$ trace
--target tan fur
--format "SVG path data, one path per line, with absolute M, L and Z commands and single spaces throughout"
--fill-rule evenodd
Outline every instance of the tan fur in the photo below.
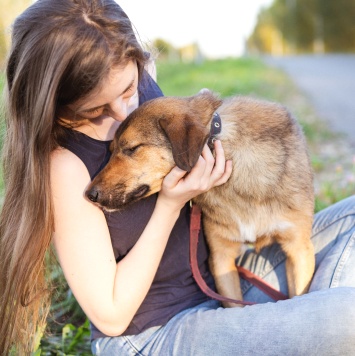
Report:
M 286 269 L 290 297 L 307 292 L 314 271 L 315 259 L 310 237 L 313 217 L 314 201 L 312 173 L 302 130 L 285 108 L 275 103 L 237 96 L 222 101 L 211 92 L 205 92 L 192 97 L 182 98 L 167 97 L 155 99 L 141 106 L 130 115 L 119 128 L 112 144 L 112 157 L 109 163 L 88 188 L 87 195 L 95 198 L 97 204 L 108 210 L 117 210 L 130 203 L 157 192 L 161 189 L 162 180 L 175 164 L 188 172 L 196 162 L 209 136 L 212 115 L 216 109 L 222 119 L 222 130 L 218 137 L 221 141 L 227 158 L 233 160 L 233 173 L 227 182 L 193 199 L 203 210 L 203 224 L 210 250 L 210 265 L 219 293 L 230 298 L 242 299 L 235 259 L 240 254 L 242 243 L 254 243 L 257 250 L 277 241 L 287 256 Z M 226 302 L 224 306 L 236 306 Z

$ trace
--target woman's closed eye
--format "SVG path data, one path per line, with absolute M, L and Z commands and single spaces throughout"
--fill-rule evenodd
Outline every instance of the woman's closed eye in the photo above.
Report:
M 91 108 L 93 109 L 84 110 L 79 113 L 79 115 L 89 119 L 94 118 L 103 114 L 105 109 L 105 106 L 100 106 L 102 107 Z M 125 90 L 124 95 L 125 99 L 129 99 L 136 93 L 137 89 L 137 88 L 134 82 Z
M 99 108 L 95 108 L 87 110 L 81 112 L 80 114 L 91 115 L 95 115 L 99 114 L 103 111 L 103 107 L 97 107 Z
M 84 113 L 90 114 L 99 112 L 100 109 L 99 108 L 96 108 L 92 109 L 84 111 Z
M 104 111 L 104 107 L 102 106 L 103 107 L 92 108 L 94 109 L 84 110 L 79 112 L 78 111 L 76 115 L 82 118 L 87 119 L 95 119 L 100 116 L 103 115 Z
M 128 93 L 133 93 L 131 92 L 136 90 L 136 87 L 135 82 L 132 82 L 130 86 L 126 89 L 125 94 Z

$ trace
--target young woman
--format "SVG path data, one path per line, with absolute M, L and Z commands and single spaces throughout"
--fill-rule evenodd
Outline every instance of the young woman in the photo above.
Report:
M 252 307 L 224 309 L 203 294 L 193 279 L 188 261 L 189 223 L 189 200 L 198 194 L 227 181 L 231 172 L 231 162 L 226 162 L 220 142 L 215 144 L 216 160 L 206 146 L 196 166 L 188 175 L 175 167 L 165 179 L 160 193 L 143 200 L 118 213 L 104 213 L 84 197 L 85 188 L 106 163 L 110 155 L 109 146 L 115 130 L 131 111 L 144 101 L 163 94 L 147 71 L 150 58 L 143 52 L 134 35 L 129 19 L 114 0 L 38 0 L 19 17 L 14 24 L 12 46 L 7 68 L 8 107 L 4 153 L 5 197 L 1 214 L 0 283 L 0 352 L 5 355 L 14 344 L 19 355 L 30 352 L 34 334 L 45 321 L 49 302 L 49 290 L 45 267 L 45 254 L 52 242 L 70 288 L 92 323 L 92 351 L 98 355 L 205 355 L 212 352 L 217 355 L 334 354 L 349 354 L 355 350 L 355 277 L 353 272 L 355 264 L 354 198 L 350 198 L 316 215 L 313 240 L 317 254 L 317 268 L 309 294 L 278 303 L 269 303 L 269 298 L 247 283 L 243 284 L 244 299 L 261 303 Z M 276 245 L 257 255 L 251 250 L 240 257 L 239 262 L 285 292 L 287 288 L 284 267 L 284 256 Z M 206 245 L 201 232 L 198 259 L 203 276 L 212 289 L 214 285 L 208 269 Z

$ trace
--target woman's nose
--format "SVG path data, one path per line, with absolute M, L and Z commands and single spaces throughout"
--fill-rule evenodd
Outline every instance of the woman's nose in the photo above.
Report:
M 125 100 L 117 99 L 109 105 L 108 112 L 109 116 L 110 116 L 114 119 L 121 122 L 125 120 L 128 114 L 128 104 Z

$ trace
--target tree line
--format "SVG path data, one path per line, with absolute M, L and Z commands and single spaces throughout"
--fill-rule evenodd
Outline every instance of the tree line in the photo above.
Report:
M 33 0 L 0 0 L 0 9 L 1 7 L 0 16 L 0 69 L 3 68 L 4 63 L 9 49 L 10 44 L 10 40 L 11 26 L 15 18 L 33 2 Z
M 262 9 L 259 14 L 255 28 L 247 41 L 246 46 L 248 53 L 262 53 L 278 55 L 289 54 L 312 53 L 345 52 L 355 52 L 355 0 L 274 0 L 270 7 Z

